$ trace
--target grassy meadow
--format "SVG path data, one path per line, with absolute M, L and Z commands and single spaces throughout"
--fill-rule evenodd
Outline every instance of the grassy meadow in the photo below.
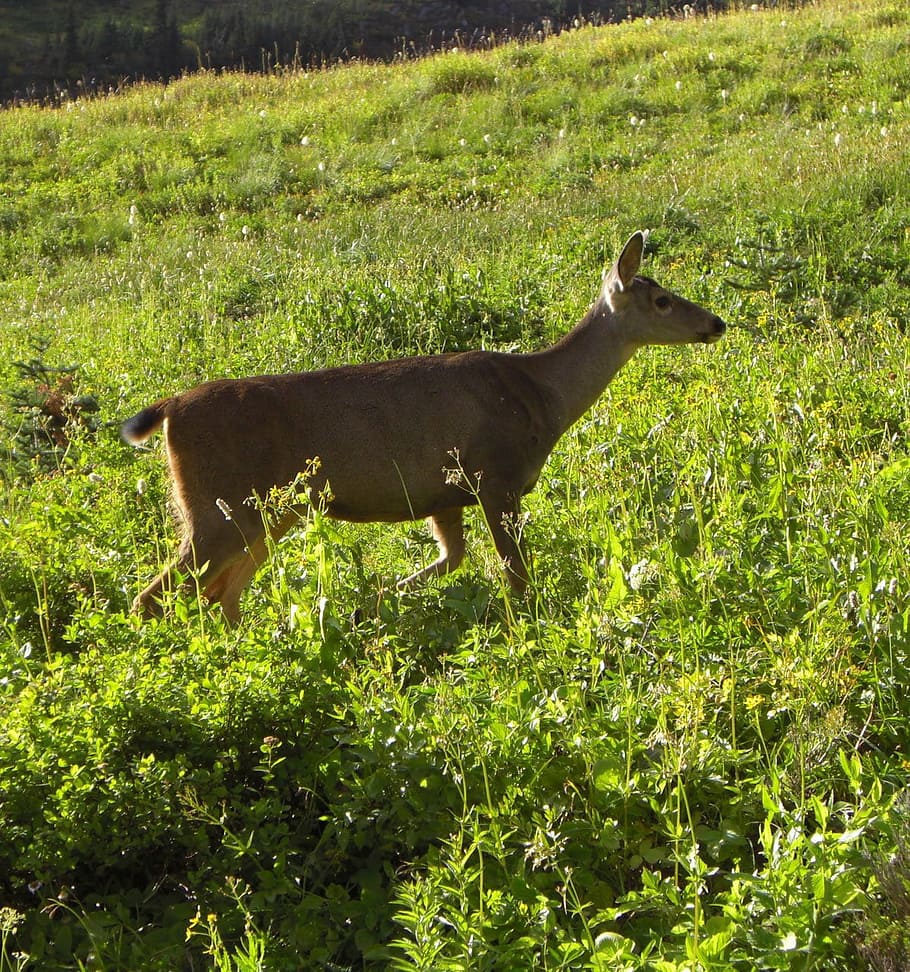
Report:
M 910 963 L 910 369 L 910 11 L 900 0 L 821 0 L 803 7 L 577 29 L 539 44 L 267 76 L 208 73 L 99 98 L 0 113 L 0 970 L 459 970 L 898 970 Z M 732 326 L 720 345 L 642 350 L 557 448 L 525 506 L 536 584 L 524 600 L 508 595 L 480 515 L 469 514 L 469 558 L 460 572 L 405 595 L 393 583 L 436 555 L 423 524 L 351 526 L 310 511 L 249 587 L 239 628 L 188 596 L 175 598 L 166 619 L 139 624 L 128 605 L 175 550 L 160 435 L 139 451 L 119 440 L 119 422 L 153 400 L 203 380 L 473 347 L 530 350 L 551 342 L 581 318 L 624 239 L 640 227 L 652 230 L 644 272 L 722 315 Z

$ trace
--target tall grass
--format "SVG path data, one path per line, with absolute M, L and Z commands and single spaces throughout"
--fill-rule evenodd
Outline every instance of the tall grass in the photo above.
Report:
M 897 967 L 905 958 L 908 621 L 908 308 L 909 14 L 897 3 L 827 1 L 810 7 L 581 29 L 536 45 L 262 77 L 208 73 L 51 109 L 26 107 L 0 112 L 0 417 L 9 446 L 0 453 L 0 942 L 0 968 L 852 969 Z M 471 347 L 531 349 L 554 339 L 582 315 L 623 238 L 651 227 L 647 273 L 722 314 L 733 326 L 720 346 L 642 352 L 556 450 L 528 504 L 536 586 L 526 603 L 508 599 L 481 518 L 471 519 L 469 565 L 419 593 L 392 594 L 392 581 L 432 554 L 422 526 L 339 525 L 312 511 L 245 595 L 246 623 L 230 632 L 207 606 L 178 597 L 168 619 L 141 625 L 124 612 L 173 547 L 160 447 L 130 451 L 117 438 L 118 420 L 157 397 L 203 379 Z

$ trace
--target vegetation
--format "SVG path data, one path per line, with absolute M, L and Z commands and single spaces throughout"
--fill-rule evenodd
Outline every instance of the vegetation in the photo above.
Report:
M 412 55 L 447 45 L 486 47 L 512 36 L 544 36 L 564 23 L 582 18 L 599 22 L 667 11 L 669 0 L 582 0 L 570 5 L 563 0 L 375 0 L 281 0 L 135 0 L 127 4 L 112 4 L 107 0 L 0 0 L 0 98 L 41 100 L 68 92 L 105 91 L 133 79 L 167 79 L 202 67 L 271 70 L 276 67 L 318 64 L 357 57 L 388 59 Z M 726 6 L 726 0 L 716 0 L 714 8 Z
M 910 11 L 893 0 L 826 0 L 811 7 L 577 30 L 538 45 L 439 55 L 409 64 L 193 77 L 49 108 L 23 106 L 0 113 L 0 425 L 0 969 L 786 969 L 902 969 L 910 949 L 907 774 L 910 745 L 910 363 L 906 335 L 910 254 Z M 638 227 L 652 228 L 648 273 L 721 314 L 733 326 L 721 345 L 642 351 L 556 450 L 527 506 L 537 585 L 525 602 L 506 593 L 480 518 L 473 519 L 470 565 L 419 593 L 397 595 L 392 582 L 432 548 L 421 526 L 343 525 L 310 511 L 245 596 L 246 623 L 229 631 L 214 608 L 178 597 L 166 619 L 139 625 L 127 607 L 174 547 L 160 445 L 138 452 L 119 441 L 118 422 L 155 398 L 208 378 L 478 346 L 531 349 L 552 340 L 581 316 L 620 243 Z

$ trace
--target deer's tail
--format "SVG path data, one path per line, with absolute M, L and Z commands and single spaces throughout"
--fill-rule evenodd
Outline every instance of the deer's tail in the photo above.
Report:
M 142 444 L 155 432 L 160 428 L 164 421 L 170 398 L 164 398 L 144 409 L 121 424 L 121 434 L 124 440 L 134 445 Z

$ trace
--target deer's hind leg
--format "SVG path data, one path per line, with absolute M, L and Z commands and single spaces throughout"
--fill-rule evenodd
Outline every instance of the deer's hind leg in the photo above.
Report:
M 438 512 L 429 518 L 430 525 L 439 550 L 439 555 L 433 563 L 398 582 L 399 589 L 409 589 L 431 577 L 442 576 L 456 569 L 463 560 L 465 552 L 465 544 L 463 524 L 463 508 L 453 507 Z
M 263 530 L 258 537 L 243 549 L 241 555 L 228 564 L 220 573 L 205 585 L 203 592 L 207 600 L 220 602 L 224 616 L 231 625 L 237 624 L 241 616 L 239 605 L 240 596 L 259 568 L 268 559 L 269 553 L 268 538 Z M 269 533 L 272 539 L 276 541 L 301 520 L 298 512 L 292 512 L 282 517 L 277 523 L 270 526 Z
M 164 570 L 138 595 L 133 604 L 133 611 L 145 617 L 161 616 L 163 612 L 162 598 L 178 589 L 194 590 L 196 584 L 208 601 L 220 599 L 233 571 L 245 555 L 246 541 L 235 523 L 225 520 L 219 511 L 217 519 L 213 516 L 187 530 L 179 548 L 176 561 Z M 196 582 L 190 579 L 195 575 Z

